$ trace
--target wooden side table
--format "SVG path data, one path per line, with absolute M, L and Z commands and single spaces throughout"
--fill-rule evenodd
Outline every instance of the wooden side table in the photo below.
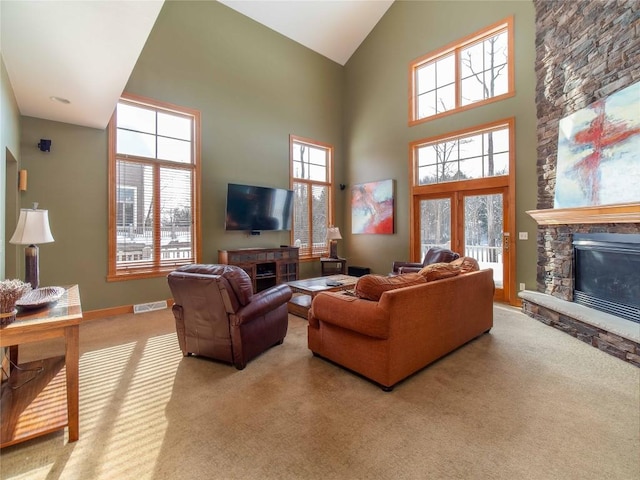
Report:
M 346 267 L 347 260 L 344 258 L 330 258 L 326 257 L 320 259 L 321 263 L 321 276 L 337 275 L 341 274 L 346 276 L 347 270 L 347 265 Z
M 79 326 L 82 316 L 78 285 L 67 288 L 62 297 L 54 304 L 49 307 L 19 313 L 14 322 L 0 328 L 0 347 L 10 347 L 10 359 L 18 366 L 11 369 L 9 379 L 2 383 L 1 410 L 0 448 L 14 444 L 67 427 L 69 442 L 73 442 L 79 439 Z M 65 355 L 22 364 L 18 362 L 18 345 L 25 343 L 35 342 L 59 337 L 65 338 Z

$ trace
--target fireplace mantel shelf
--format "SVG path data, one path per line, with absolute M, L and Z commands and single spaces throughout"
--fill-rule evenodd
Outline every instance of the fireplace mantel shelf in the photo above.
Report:
M 581 224 L 622 223 L 640 223 L 640 203 L 624 204 L 573 208 L 532 210 L 526 211 L 530 216 L 534 218 L 539 225 L 558 225 Z

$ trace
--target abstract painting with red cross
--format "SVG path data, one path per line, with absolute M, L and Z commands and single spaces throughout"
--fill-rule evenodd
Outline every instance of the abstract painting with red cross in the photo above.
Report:
M 640 202 L 640 81 L 564 118 L 559 123 L 558 151 L 554 208 L 564 208 L 631 203 Z

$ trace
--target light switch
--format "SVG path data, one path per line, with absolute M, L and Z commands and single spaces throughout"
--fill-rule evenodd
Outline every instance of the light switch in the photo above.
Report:
M 522 240 L 528 240 L 528 232 L 524 231 L 526 232 L 519 232 L 519 239 Z

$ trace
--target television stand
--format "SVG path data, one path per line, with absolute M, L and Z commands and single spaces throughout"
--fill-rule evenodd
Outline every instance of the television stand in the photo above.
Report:
M 219 250 L 218 257 L 218 263 L 238 266 L 247 272 L 252 281 L 254 294 L 280 284 L 297 280 L 299 269 L 299 247 L 284 246 L 271 248 L 247 248 L 232 250 Z

